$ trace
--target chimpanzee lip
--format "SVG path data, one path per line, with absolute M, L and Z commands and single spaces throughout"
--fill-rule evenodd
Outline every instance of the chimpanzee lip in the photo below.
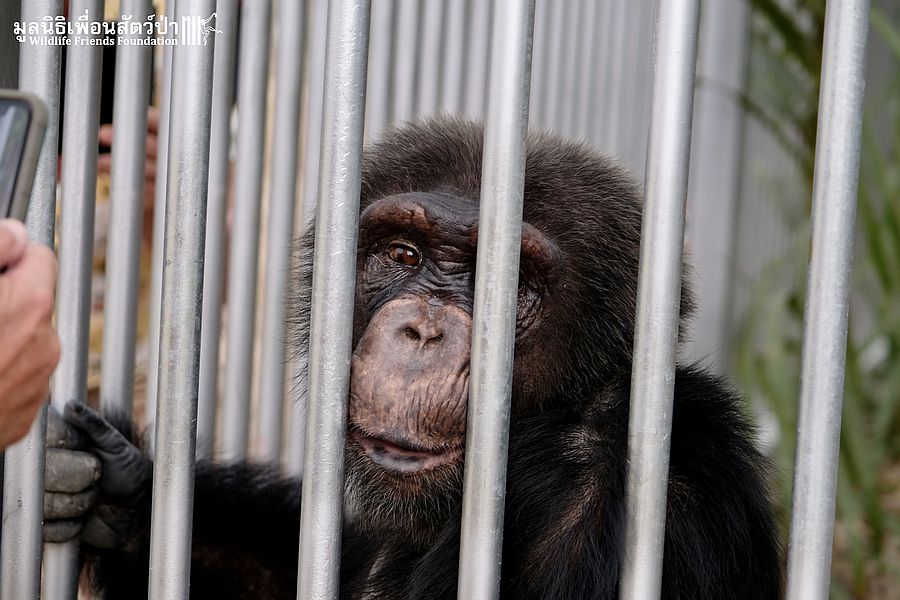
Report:
M 408 441 L 385 435 L 372 435 L 354 428 L 350 433 L 351 440 L 357 444 L 372 462 L 388 470 L 406 474 L 410 474 L 428 470 L 456 461 L 461 455 L 462 451 L 460 447 L 448 447 L 426 448 Z

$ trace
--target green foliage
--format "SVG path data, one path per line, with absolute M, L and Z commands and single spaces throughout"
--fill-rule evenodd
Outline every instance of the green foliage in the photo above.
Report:
M 900 147 L 900 23 L 878 8 L 882 3 L 874 1 L 868 47 L 888 57 L 887 75 L 868 82 L 859 185 L 857 242 L 854 266 L 854 289 L 847 358 L 832 586 L 834 598 L 900 598 Z M 750 114 L 763 124 L 798 163 L 811 190 L 824 17 L 824 0 L 750 0 L 755 10 L 749 91 L 743 102 Z M 782 469 L 778 487 L 785 507 L 789 506 L 800 366 L 799 361 L 808 251 L 808 204 L 802 219 L 789 223 L 795 243 L 786 256 L 770 266 L 760 279 L 738 333 L 735 370 L 746 390 L 767 400 L 783 429 L 776 457 Z M 779 203 L 797 202 L 796 198 L 772 198 Z

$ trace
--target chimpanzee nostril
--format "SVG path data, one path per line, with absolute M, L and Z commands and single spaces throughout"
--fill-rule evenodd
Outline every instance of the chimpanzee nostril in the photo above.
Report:
M 420 345 L 438 344 L 442 342 L 444 338 L 443 332 L 438 328 L 426 323 L 416 325 L 410 325 L 400 329 L 400 334 L 407 339 Z

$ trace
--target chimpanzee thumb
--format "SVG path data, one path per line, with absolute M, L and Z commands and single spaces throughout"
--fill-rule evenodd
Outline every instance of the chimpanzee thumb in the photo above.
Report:
M 102 473 L 99 483 L 100 490 L 104 495 L 126 502 L 136 500 L 148 489 L 152 476 L 152 465 L 150 459 L 146 456 L 119 431 L 102 416 L 82 402 L 71 401 L 65 406 L 64 416 L 66 421 L 81 432 L 89 441 L 87 450 L 96 455 L 102 463 Z

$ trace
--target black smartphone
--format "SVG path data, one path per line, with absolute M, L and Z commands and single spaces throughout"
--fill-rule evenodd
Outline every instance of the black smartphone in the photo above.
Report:
M 42 101 L 32 94 L 11 90 L 0 90 L 0 218 L 14 218 L 24 221 L 26 214 L 35 173 L 47 123 L 47 111 Z

